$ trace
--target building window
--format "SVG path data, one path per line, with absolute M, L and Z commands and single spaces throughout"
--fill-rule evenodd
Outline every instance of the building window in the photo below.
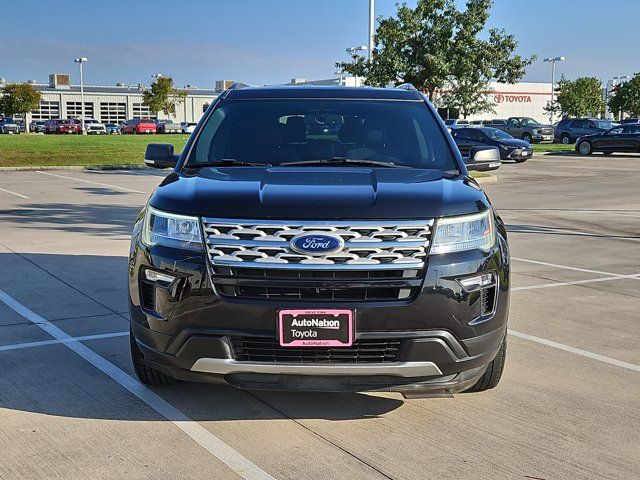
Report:
M 60 113 L 59 102 L 51 101 L 41 101 L 38 109 L 32 111 L 32 120 L 46 120 L 59 118 Z
M 68 101 L 67 103 L 66 101 L 67 118 L 78 118 L 82 116 L 82 107 L 81 102 Z M 93 102 L 85 102 L 85 109 L 84 114 L 85 118 L 94 118 L 94 106 Z
M 106 102 L 100 102 L 100 121 L 105 124 L 117 124 L 126 120 L 126 103 Z
M 153 119 L 157 118 L 157 113 L 151 113 L 148 106 L 144 105 L 140 103 L 133 103 L 133 118 L 153 118 Z

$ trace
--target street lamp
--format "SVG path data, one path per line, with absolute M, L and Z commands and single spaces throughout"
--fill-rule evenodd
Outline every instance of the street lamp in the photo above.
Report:
M 555 82 L 556 62 L 560 62 L 565 61 L 565 56 L 559 56 L 557 57 L 552 57 L 546 58 L 542 61 L 552 63 L 552 73 L 551 96 L 551 104 L 553 108 L 555 99 Z M 550 117 L 550 123 L 553 124 L 553 110 L 551 110 Z
M 152 74 L 151 77 L 157 80 L 158 79 L 162 78 L 163 76 L 163 74 L 161 73 L 154 73 L 156 74 Z
M 368 56 L 369 62 L 371 62 L 374 45 L 375 15 L 375 0 L 369 0 L 369 27 L 368 50 Z
M 367 51 L 368 49 L 369 48 L 365 45 L 359 45 L 361 46 L 356 46 L 350 47 L 346 49 L 346 52 L 352 55 L 359 51 Z
M 89 60 L 85 57 L 79 57 L 74 60 L 74 62 L 79 64 L 80 78 L 80 83 L 81 105 L 81 124 L 82 134 L 86 136 L 85 123 L 85 109 L 84 96 L 83 73 L 83 64 Z

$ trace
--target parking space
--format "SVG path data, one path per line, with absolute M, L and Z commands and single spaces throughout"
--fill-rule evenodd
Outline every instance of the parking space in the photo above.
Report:
M 130 226 L 152 190 L 164 176 L 158 171 L 97 171 L 3 172 L 0 176 L 0 446 L 0 478 L 289 478 L 538 478 L 640 478 L 640 349 L 640 194 L 636 180 L 640 157 L 581 157 L 540 155 L 521 165 L 504 164 L 498 172 L 499 181 L 485 187 L 509 228 L 513 271 L 509 347 L 505 374 L 498 388 L 481 394 L 461 394 L 452 399 L 406 400 L 395 394 L 334 394 L 247 392 L 224 386 L 185 383 L 151 390 L 135 382 L 129 358 L 125 282 Z

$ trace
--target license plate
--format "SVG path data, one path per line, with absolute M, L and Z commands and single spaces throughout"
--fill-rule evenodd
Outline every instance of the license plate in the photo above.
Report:
M 284 347 L 347 347 L 352 345 L 354 337 L 354 316 L 352 310 L 282 310 L 278 312 L 278 333 L 280 345 Z

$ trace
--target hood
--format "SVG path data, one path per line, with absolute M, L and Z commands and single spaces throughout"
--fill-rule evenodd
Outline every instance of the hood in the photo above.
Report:
M 225 218 L 300 219 L 381 219 L 437 217 L 473 213 L 486 209 L 489 203 L 484 193 L 473 180 L 464 177 L 444 178 L 441 172 L 432 170 L 340 167 L 228 167 L 194 169 L 194 175 L 173 172 L 165 179 L 152 195 L 149 203 L 155 208 L 176 213 Z
M 530 144 L 527 142 L 523 140 L 512 138 L 514 139 L 505 139 L 497 140 L 497 142 L 501 144 L 509 147 L 518 148 L 523 148 L 525 147 L 530 148 Z

